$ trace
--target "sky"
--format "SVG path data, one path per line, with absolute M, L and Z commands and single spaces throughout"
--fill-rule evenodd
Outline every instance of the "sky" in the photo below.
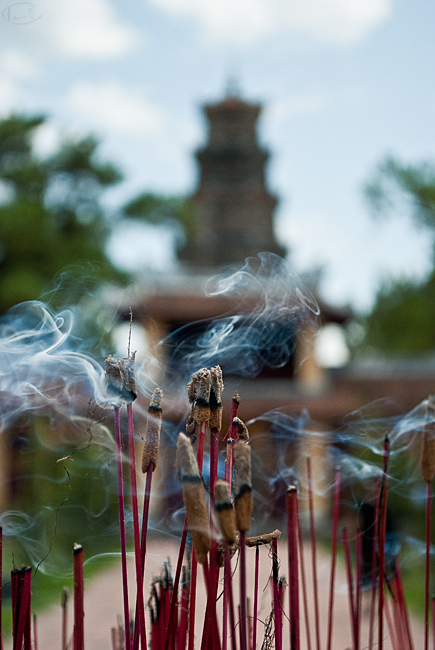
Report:
M 35 143 L 42 156 L 55 149 L 60 137 L 95 133 L 101 142 L 101 157 L 117 162 L 126 180 L 107 194 L 106 201 L 112 210 L 143 190 L 169 194 L 194 192 L 198 178 L 193 152 L 205 142 L 206 127 L 200 106 L 223 99 L 229 78 L 235 78 L 243 98 L 263 104 L 258 139 L 271 153 L 267 176 L 270 188 L 281 200 L 275 216 L 278 239 L 289 248 L 289 260 L 298 273 L 322 267 L 321 294 L 334 305 L 350 304 L 359 311 L 369 309 L 382 278 L 404 276 L 423 277 L 430 267 L 430 242 L 426 233 L 416 230 L 406 211 L 382 221 L 373 219 L 363 196 L 363 188 L 385 156 L 391 153 L 406 164 L 435 159 L 435 38 L 435 5 L 429 0 L 153 0 L 39 0 L 11 4 L 9 0 L 0 0 L 0 117 L 16 112 L 49 116 Z M 131 262 L 169 269 L 174 263 L 171 234 L 164 233 L 150 252 L 150 232 L 124 227 L 110 249 Z

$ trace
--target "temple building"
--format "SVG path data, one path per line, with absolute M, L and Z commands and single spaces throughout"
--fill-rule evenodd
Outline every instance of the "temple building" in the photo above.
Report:
M 239 262 L 261 251 L 269 251 L 284 256 L 284 248 L 276 242 L 273 226 L 273 215 L 278 199 L 270 193 L 266 185 L 266 165 L 270 153 L 259 146 L 257 135 L 257 124 L 261 111 L 261 105 L 244 101 L 235 94 L 229 94 L 221 101 L 203 106 L 208 125 L 208 138 L 206 144 L 195 152 L 199 170 L 199 184 L 193 197 L 196 220 L 196 226 L 193 236 L 181 252 L 180 259 L 196 268 L 218 267 L 230 263 Z

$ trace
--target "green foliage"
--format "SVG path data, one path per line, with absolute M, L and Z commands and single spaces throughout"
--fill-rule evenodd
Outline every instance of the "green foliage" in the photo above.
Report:
M 367 349 L 382 350 L 388 354 L 409 353 L 421 353 L 435 349 L 435 272 L 432 272 L 428 279 L 422 282 L 415 282 L 411 280 L 392 280 L 382 286 L 378 292 L 373 309 L 366 319 L 365 324 L 366 331 L 363 345 Z
M 186 238 L 190 238 L 193 233 L 195 225 L 195 216 L 192 202 L 189 198 L 177 196 L 165 196 L 148 193 L 142 193 L 127 204 L 124 208 L 124 214 L 129 217 L 136 219 L 141 219 L 153 225 L 177 223 L 181 226 Z
M 100 204 L 101 192 L 120 180 L 121 176 L 117 169 L 110 164 L 99 162 L 97 156 L 98 142 L 93 138 L 89 137 L 73 141 L 64 141 L 54 155 L 44 160 L 36 156 L 33 145 L 36 130 L 46 121 L 44 117 L 26 117 L 14 115 L 0 122 L 0 181 L 6 198 L 0 205 L 0 312 L 18 302 L 37 298 L 59 270 L 80 260 L 91 260 L 98 264 L 98 274 L 102 277 L 115 279 L 121 277 L 106 256 L 105 248 L 109 228 Z
M 407 353 L 421 353 L 435 349 L 435 268 L 423 282 L 406 279 L 392 280 L 384 282 L 377 294 L 373 309 L 364 322 L 366 331 L 362 346 L 365 349 L 380 350 L 388 354 Z M 390 157 L 379 165 L 373 179 L 365 188 L 365 195 L 376 215 L 384 216 L 405 211 L 410 213 L 417 227 L 424 227 L 433 241 L 434 253 L 433 259 L 435 264 L 435 166 L 428 162 L 412 165 L 405 165 Z

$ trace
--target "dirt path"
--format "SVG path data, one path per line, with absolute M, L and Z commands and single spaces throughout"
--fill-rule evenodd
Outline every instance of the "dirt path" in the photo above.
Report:
M 117 617 L 122 611 L 121 567 L 109 570 L 85 585 L 85 650 L 111 650 L 111 628 L 116 625 Z M 343 568 L 338 568 L 335 595 L 335 611 L 332 647 L 336 650 L 345 650 L 352 647 L 348 594 Z M 60 606 L 41 615 L 38 620 L 38 650 L 61 650 L 61 617 Z M 176 566 L 177 546 L 166 541 L 152 541 L 148 547 L 145 583 L 146 598 L 152 578 L 160 574 L 163 562 L 170 557 L 172 568 Z M 268 580 L 270 573 L 270 560 L 268 556 L 268 548 L 262 546 L 260 558 L 260 583 L 259 606 L 258 641 L 257 647 L 261 649 L 264 633 L 264 622 L 271 609 L 271 588 Z M 327 612 L 329 593 L 329 560 L 319 553 L 318 560 L 319 594 L 322 650 L 326 649 Z M 363 622 L 361 640 L 361 648 L 367 648 L 368 632 L 368 598 L 363 600 Z M 248 594 L 253 594 L 253 573 L 255 549 L 247 549 L 248 573 Z M 423 647 L 423 625 L 415 620 L 411 620 L 415 647 Z M 305 551 L 310 616 L 313 616 L 309 547 Z M 134 560 L 129 563 L 130 606 L 132 607 L 135 584 Z M 202 577 L 199 571 L 198 596 L 199 607 L 203 609 L 205 601 L 205 592 Z M 279 550 L 282 567 L 280 574 L 287 575 L 286 547 L 281 543 Z M 196 639 L 195 647 L 200 648 L 202 617 L 197 615 L 197 623 L 195 627 Z M 283 649 L 289 648 L 289 625 L 285 617 L 283 629 Z M 387 623 L 385 623 L 384 650 L 392 650 L 392 646 Z M 302 645 L 303 650 L 307 649 L 304 619 L 302 615 L 301 623 Z M 312 650 L 316 649 L 313 620 L 311 620 L 311 642 Z M 72 631 L 72 602 L 69 609 L 70 626 Z M 285 594 L 284 611 L 288 612 L 288 598 Z M 235 601 L 238 602 L 238 588 L 235 580 Z M 5 643 L 5 650 L 11 650 L 11 643 Z M 219 622 L 221 602 L 220 598 L 218 612 Z

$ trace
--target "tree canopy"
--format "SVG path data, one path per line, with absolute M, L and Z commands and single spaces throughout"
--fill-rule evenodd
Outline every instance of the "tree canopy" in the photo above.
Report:
M 373 350 L 380 350 L 388 354 L 403 353 L 421 353 L 435 350 L 435 166 L 429 161 L 414 165 L 405 165 L 390 157 L 379 165 L 372 181 L 366 186 L 365 193 L 371 207 L 376 215 L 387 216 L 398 212 L 409 211 L 417 227 L 425 228 L 432 241 L 434 251 L 432 264 L 433 268 L 427 278 L 417 281 L 408 278 L 394 279 L 383 283 L 377 294 L 373 308 L 365 321 L 365 335 L 363 346 Z
M 92 137 L 63 141 L 54 155 L 44 159 L 35 153 L 34 140 L 37 129 L 47 120 L 44 116 L 31 117 L 13 115 L 0 121 L 0 187 L 2 198 L 0 205 L 0 312 L 18 302 L 37 298 L 58 271 L 81 260 L 90 260 L 97 263 L 100 277 L 113 278 L 120 276 L 107 257 L 105 250 L 109 227 L 100 203 L 100 198 L 104 189 L 121 180 L 121 174 L 113 164 L 100 162 L 97 155 L 98 141 Z

